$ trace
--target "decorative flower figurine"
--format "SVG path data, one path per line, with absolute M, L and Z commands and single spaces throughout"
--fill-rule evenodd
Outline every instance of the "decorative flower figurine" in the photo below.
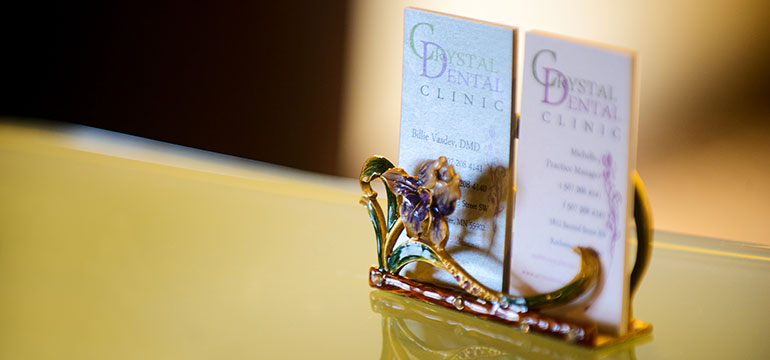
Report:
M 431 240 L 442 248 L 448 237 L 448 227 L 446 217 L 455 210 L 455 203 L 460 197 L 460 176 L 455 171 L 453 166 L 447 164 L 446 158 L 442 156 L 437 160 L 429 160 L 422 163 L 418 168 L 418 177 L 409 176 L 402 169 L 393 168 L 386 171 L 381 175 L 391 190 L 399 196 L 400 202 L 399 210 L 400 216 L 409 237 L 420 237 L 427 234 Z
M 378 265 L 370 270 L 370 285 L 383 288 L 392 286 L 385 281 L 386 276 L 395 276 L 405 265 L 415 262 L 423 262 L 448 272 L 470 296 L 497 304 L 503 308 L 523 313 L 531 309 L 570 303 L 595 285 L 599 277 L 600 265 L 597 253 L 587 248 L 574 248 L 581 256 L 581 270 L 570 283 L 561 288 L 545 294 L 537 294 L 527 297 L 515 296 L 489 288 L 477 280 L 460 265 L 445 248 L 449 233 L 447 216 L 454 212 L 456 202 L 460 197 L 460 177 L 448 163 L 445 157 L 421 163 L 417 170 L 417 177 L 410 176 L 382 156 L 372 156 L 364 164 L 359 179 L 363 194 L 359 202 L 367 208 L 376 237 Z M 370 183 L 377 179 L 385 182 L 387 195 L 387 214 L 383 210 Z M 458 293 L 451 302 L 453 307 L 460 310 L 466 309 L 463 297 Z M 405 229 L 410 240 L 395 244 Z

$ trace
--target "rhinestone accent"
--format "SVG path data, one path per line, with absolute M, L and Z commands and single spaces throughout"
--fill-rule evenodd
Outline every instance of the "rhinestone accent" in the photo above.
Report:
M 384 283 L 384 279 L 381 273 L 376 271 L 373 271 L 371 274 L 371 280 L 377 287 L 381 287 Z
M 457 310 L 462 310 L 465 308 L 464 301 L 461 297 L 456 297 L 452 302 L 454 306 Z
M 579 329 L 577 328 L 572 328 L 567 332 L 566 339 L 566 340 L 570 342 L 574 342 L 582 339 L 582 335 Z
M 502 297 L 502 298 L 499 303 L 499 304 L 502 308 L 507 309 L 510 305 L 510 303 L 507 297 Z

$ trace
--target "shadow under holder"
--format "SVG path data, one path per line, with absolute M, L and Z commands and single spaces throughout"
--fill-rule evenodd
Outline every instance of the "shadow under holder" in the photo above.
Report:
M 447 163 L 444 157 L 423 163 L 418 171 L 423 186 L 418 186 L 417 177 L 411 176 L 382 156 L 373 156 L 364 163 L 359 179 L 364 195 L 359 202 L 367 208 L 375 232 L 378 264 L 369 269 L 369 286 L 464 313 L 516 327 L 525 333 L 536 333 L 591 348 L 598 348 L 633 339 L 651 332 L 651 324 L 635 319 L 629 308 L 629 329 L 624 335 L 618 336 L 598 332 L 597 324 L 576 322 L 542 314 L 539 310 L 564 306 L 594 288 L 600 275 L 599 257 L 593 249 L 581 247 L 573 249 L 582 257 L 580 270 L 570 282 L 555 291 L 523 297 L 500 292 L 486 287 L 460 266 L 444 248 L 449 236 L 445 217 L 454 211 L 454 204 L 460 196 L 459 187 L 454 186 L 461 179 Z M 630 308 L 633 303 L 633 297 L 649 264 L 652 246 L 652 232 L 651 211 L 644 186 L 638 174 L 634 171 L 634 217 L 636 225 L 637 247 L 635 261 L 630 277 Z M 463 291 L 412 280 L 398 273 L 404 266 L 413 262 L 423 262 L 449 272 Z M 384 183 L 387 197 L 387 214 L 381 207 L 371 183 L 378 179 Z M 398 238 L 405 229 L 410 240 L 396 244 Z M 427 208 L 427 203 L 435 203 L 433 212 Z M 406 214 L 401 214 L 400 209 L 407 209 Z

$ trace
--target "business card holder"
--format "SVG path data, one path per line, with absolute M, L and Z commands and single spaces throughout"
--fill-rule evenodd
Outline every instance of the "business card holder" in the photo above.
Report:
M 552 292 L 527 296 L 516 296 L 491 289 L 477 280 L 460 265 L 444 248 L 449 236 L 447 216 L 454 212 L 456 202 L 460 197 L 460 177 L 444 157 L 424 162 L 419 166 L 416 176 L 411 176 L 382 156 L 373 156 L 364 163 L 359 180 L 364 195 L 360 201 L 367 209 L 374 228 L 377 252 L 377 265 L 369 268 L 369 286 L 481 318 L 513 326 L 525 333 L 536 333 L 591 348 L 596 348 L 626 341 L 651 332 L 651 324 L 631 318 L 628 331 L 622 336 L 600 333 L 596 324 L 578 322 L 546 315 L 543 310 L 565 306 L 596 288 L 601 274 L 598 254 L 590 248 L 578 247 L 573 250 L 582 258 L 579 271 L 569 283 Z M 649 204 L 641 181 L 636 173 L 634 177 L 635 191 L 634 214 L 638 242 L 635 262 L 630 279 L 631 301 L 649 263 L 652 237 Z M 458 284 L 456 289 L 417 281 L 398 274 L 404 266 L 414 262 L 423 262 L 448 272 Z M 384 183 L 387 199 L 387 214 L 383 210 L 372 184 L 378 178 Z M 399 242 L 399 237 L 405 230 L 408 240 Z

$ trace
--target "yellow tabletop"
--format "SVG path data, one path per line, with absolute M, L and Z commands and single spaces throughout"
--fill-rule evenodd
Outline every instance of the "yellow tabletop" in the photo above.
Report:
M 652 335 L 623 345 L 593 352 L 371 289 L 367 284 L 368 268 L 376 262 L 375 238 L 366 211 L 357 203 L 361 193 L 355 180 L 313 174 L 82 127 L 0 122 L 0 359 L 145 359 L 468 358 L 600 358 L 681 359 L 685 358 L 768 359 L 770 352 L 770 252 L 767 248 L 656 231 L 652 262 L 634 303 L 634 315 L 654 325 Z

